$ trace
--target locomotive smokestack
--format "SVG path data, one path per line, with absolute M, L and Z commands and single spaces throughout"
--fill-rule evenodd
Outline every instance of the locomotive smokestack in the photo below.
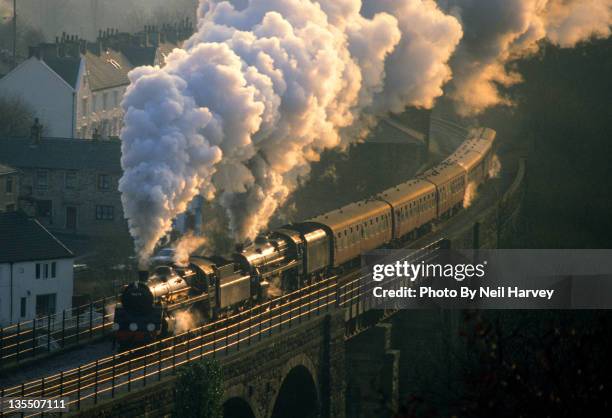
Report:
M 141 282 L 146 282 L 148 279 L 148 271 L 144 270 L 139 270 L 138 273 L 138 281 Z

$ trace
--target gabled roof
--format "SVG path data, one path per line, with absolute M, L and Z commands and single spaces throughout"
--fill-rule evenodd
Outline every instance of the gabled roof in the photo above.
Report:
M 37 144 L 33 144 L 29 138 L 0 137 L 0 163 L 18 168 L 42 168 L 71 170 L 90 169 L 110 173 L 121 173 L 121 142 L 114 140 L 100 141 L 80 139 L 44 138 Z
M 13 173 L 17 171 L 16 169 L 7 165 L 0 164 L 0 175 Z
M 78 78 L 81 60 L 80 58 L 64 57 L 45 57 L 43 60 L 48 66 L 74 89 L 76 89 L 78 81 Z
M 0 263 L 17 262 L 55 259 L 70 258 L 75 257 L 73 253 L 34 218 L 30 218 L 22 211 L 12 212 L 0 213 Z
M 129 84 L 128 73 L 133 67 L 125 55 L 117 51 L 107 49 L 102 51 L 99 55 L 88 50 L 84 55 L 86 64 L 86 73 L 89 81 L 90 89 L 93 91 L 111 88 Z

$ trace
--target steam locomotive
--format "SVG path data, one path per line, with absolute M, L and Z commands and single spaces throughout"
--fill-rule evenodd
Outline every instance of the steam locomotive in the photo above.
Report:
M 258 237 L 253 243 L 235 252 L 230 260 L 220 257 L 191 256 L 187 266 L 167 265 L 158 266 L 152 273 L 142 272 L 138 281 L 125 287 L 115 313 L 116 341 L 124 347 L 149 341 L 176 331 L 178 315 L 183 311 L 196 314 L 204 321 L 220 317 L 280 294 L 290 292 L 331 272 L 338 272 L 358 262 L 361 254 L 383 246 L 397 246 L 414 238 L 435 221 L 450 216 L 462 207 L 467 187 L 476 187 L 485 181 L 493 167 L 495 131 L 480 127 L 447 159 L 413 179 L 386 190 L 374 197 L 354 203 L 305 221 L 285 226 Z

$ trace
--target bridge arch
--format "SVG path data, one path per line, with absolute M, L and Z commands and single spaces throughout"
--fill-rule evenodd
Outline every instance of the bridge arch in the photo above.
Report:
M 320 416 L 320 405 L 319 386 L 317 381 L 317 377 L 314 366 L 308 357 L 304 355 L 300 355 L 288 362 L 285 367 L 282 376 L 284 376 L 276 397 L 273 402 L 269 410 L 272 411 L 271 418 L 314 418 Z
M 256 417 L 250 405 L 247 401 L 240 397 L 235 396 L 226 400 L 223 405 L 223 417 L 226 418 L 256 418 Z

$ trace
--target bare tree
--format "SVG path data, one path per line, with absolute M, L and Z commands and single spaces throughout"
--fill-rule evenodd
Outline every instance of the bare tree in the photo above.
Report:
M 13 96 L 0 96 L 0 136 L 24 137 L 29 136 L 30 130 L 34 120 L 34 115 L 32 110 L 28 104 L 24 102 L 21 98 Z

